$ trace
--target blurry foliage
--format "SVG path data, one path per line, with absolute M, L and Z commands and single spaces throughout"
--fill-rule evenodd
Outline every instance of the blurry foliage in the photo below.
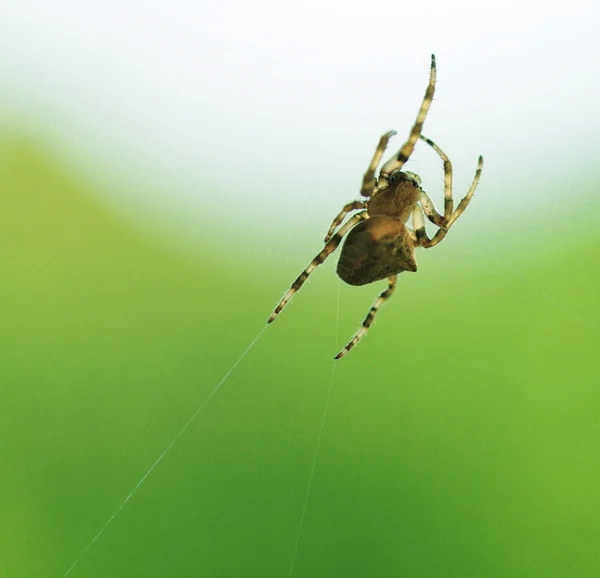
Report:
M 420 256 L 420 273 L 401 276 L 399 289 L 361 345 L 339 363 L 296 566 L 295 577 L 600 576 L 600 513 L 599 330 L 564 312 L 524 284 L 511 270 L 592 324 L 600 321 L 599 228 L 570 237 L 550 226 L 530 240 L 526 230 L 506 232 L 506 240 L 463 249 L 459 240 Z M 136 233 L 124 220 L 90 199 L 85 182 L 68 174 L 31 143 L 5 138 L 0 166 L 0 369 L 0 512 L 0 577 L 62 575 L 262 327 L 272 307 L 305 263 L 257 254 L 255 262 L 230 255 L 223 240 L 236 233 L 215 229 L 194 257 L 176 255 Z M 330 264 L 320 271 L 252 350 L 70 576 L 76 577 L 141 576 L 279 577 L 287 575 L 336 344 L 337 283 Z M 349 338 L 381 287 L 341 288 L 339 342 Z M 307 261 L 318 246 L 305 247 Z

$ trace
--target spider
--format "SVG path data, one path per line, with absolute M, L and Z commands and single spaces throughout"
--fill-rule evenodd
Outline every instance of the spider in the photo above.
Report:
M 347 284 L 358 286 L 388 278 L 388 286 L 375 301 L 362 325 L 345 347 L 334 358 L 339 359 L 348 353 L 367 332 L 381 306 L 394 293 L 398 274 L 404 271 L 417 272 L 417 265 L 414 253 L 416 247 L 430 248 L 442 241 L 450 228 L 467 207 L 479 182 L 483 165 L 483 156 L 479 157 L 475 176 L 465 196 L 455 209 L 452 194 L 452 165 L 447 155 L 430 139 L 421 134 L 422 128 L 434 95 L 436 75 L 436 60 L 432 54 L 429 81 L 418 115 L 407 140 L 393 157 L 384 163 L 376 179 L 376 171 L 391 137 L 397 133 L 392 130 L 382 135 L 363 179 L 360 194 L 366 199 L 349 202 L 334 219 L 324 240 L 325 246 L 293 283 L 267 321 L 271 323 L 313 272 L 339 245 L 343 237 L 347 235 L 337 266 L 337 274 Z M 444 212 L 440 213 L 427 193 L 421 189 L 421 179 L 417 174 L 400 171 L 411 155 L 419 138 L 428 144 L 442 159 L 444 170 Z M 424 214 L 438 229 L 433 237 L 429 237 L 425 229 Z M 404 225 L 412 214 L 413 229 Z M 343 224 L 345 217 L 353 211 L 358 211 Z

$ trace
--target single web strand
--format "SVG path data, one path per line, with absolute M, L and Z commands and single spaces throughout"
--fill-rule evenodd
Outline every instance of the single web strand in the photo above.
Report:
M 538 295 L 563 312 L 588 325 L 598 330 L 598 325 L 580 316 L 571 310 L 563 306 L 535 287 L 508 265 L 502 264 L 502 266 L 512 274 L 526 286 Z
M 324 406 L 314 454 L 306 490 L 305 498 L 298 527 L 298 531 L 295 542 L 288 578 L 292 578 L 294 572 L 304 520 L 308 504 L 318 456 L 330 398 L 335 371 L 336 364 L 334 359 L 334 361 Z M 340 292 L 341 282 L 338 281 L 337 301 L 336 310 L 336 319 L 335 342 L 336 350 L 338 349 L 339 335 L 340 297 Z
M 585 324 L 596 329 L 600 328 L 596 323 L 592 322 L 569 309 L 565 307 L 544 293 L 527 280 L 511 267 L 498 259 L 497 264 L 511 274 L 527 287 L 543 299 L 558 309 Z M 483 255 L 480 251 L 469 250 L 464 252 L 466 254 L 476 255 L 482 257 Z
M 147 471 L 98 532 L 63 576 L 65 578 L 68 576 L 108 527 L 135 493 L 170 450 L 173 446 L 215 394 L 241 361 L 252 348 L 264 332 L 268 325 L 265 325 L 251 343 L 232 366 L 229 370 L 200 405 L 159 456 Z

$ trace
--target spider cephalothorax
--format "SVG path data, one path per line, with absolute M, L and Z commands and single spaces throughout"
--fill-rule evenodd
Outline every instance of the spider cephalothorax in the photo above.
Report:
M 414 247 L 431 248 L 440 242 L 471 200 L 481 175 L 483 159 L 480 155 L 475 176 L 467 193 L 455 210 L 452 194 L 452 166 L 448 157 L 433 141 L 422 135 L 421 131 L 435 91 L 436 65 L 432 54 L 429 83 L 420 109 L 407 141 L 395 155 L 383 165 L 376 179 L 376 171 L 389 141 L 396 131 L 390 131 L 382 135 L 370 164 L 364 176 L 360 194 L 367 199 L 349 202 L 334 219 L 325 238 L 325 246 L 295 281 L 267 321 L 272 322 L 315 269 L 338 247 L 343 237 L 347 234 L 337 266 L 338 276 L 348 284 L 357 286 L 388 278 L 388 288 L 380 294 L 356 334 L 335 359 L 343 357 L 366 333 L 380 307 L 394 292 L 398 273 L 405 271 L 417 271 Z M 429 196 L 421 187 L 421 181 L 418 175 L 400 170 L 411 155 L 418 139 L 424 140 L 440 157 L 444 164 L 444 212 L 440 213 Z M 425 230 L 424 214 L 438 229 L 431 239 Z M 405 224 L 412 215 L 413 230 Z M 345 216 L 354 211 L 358 211 L 344 223 Z

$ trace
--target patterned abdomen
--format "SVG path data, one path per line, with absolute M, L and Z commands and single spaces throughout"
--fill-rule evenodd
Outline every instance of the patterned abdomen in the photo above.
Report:
M 416 272 L 417 268 L 414 252 L 414 243 L 407 229 L 401 221 L 385 216 L 374 216 L 356 225 L 347 236 L 338 262 L 337 271 L 340 278 L 348 284 L 357 286 L 367 284 L 404 271 Z

